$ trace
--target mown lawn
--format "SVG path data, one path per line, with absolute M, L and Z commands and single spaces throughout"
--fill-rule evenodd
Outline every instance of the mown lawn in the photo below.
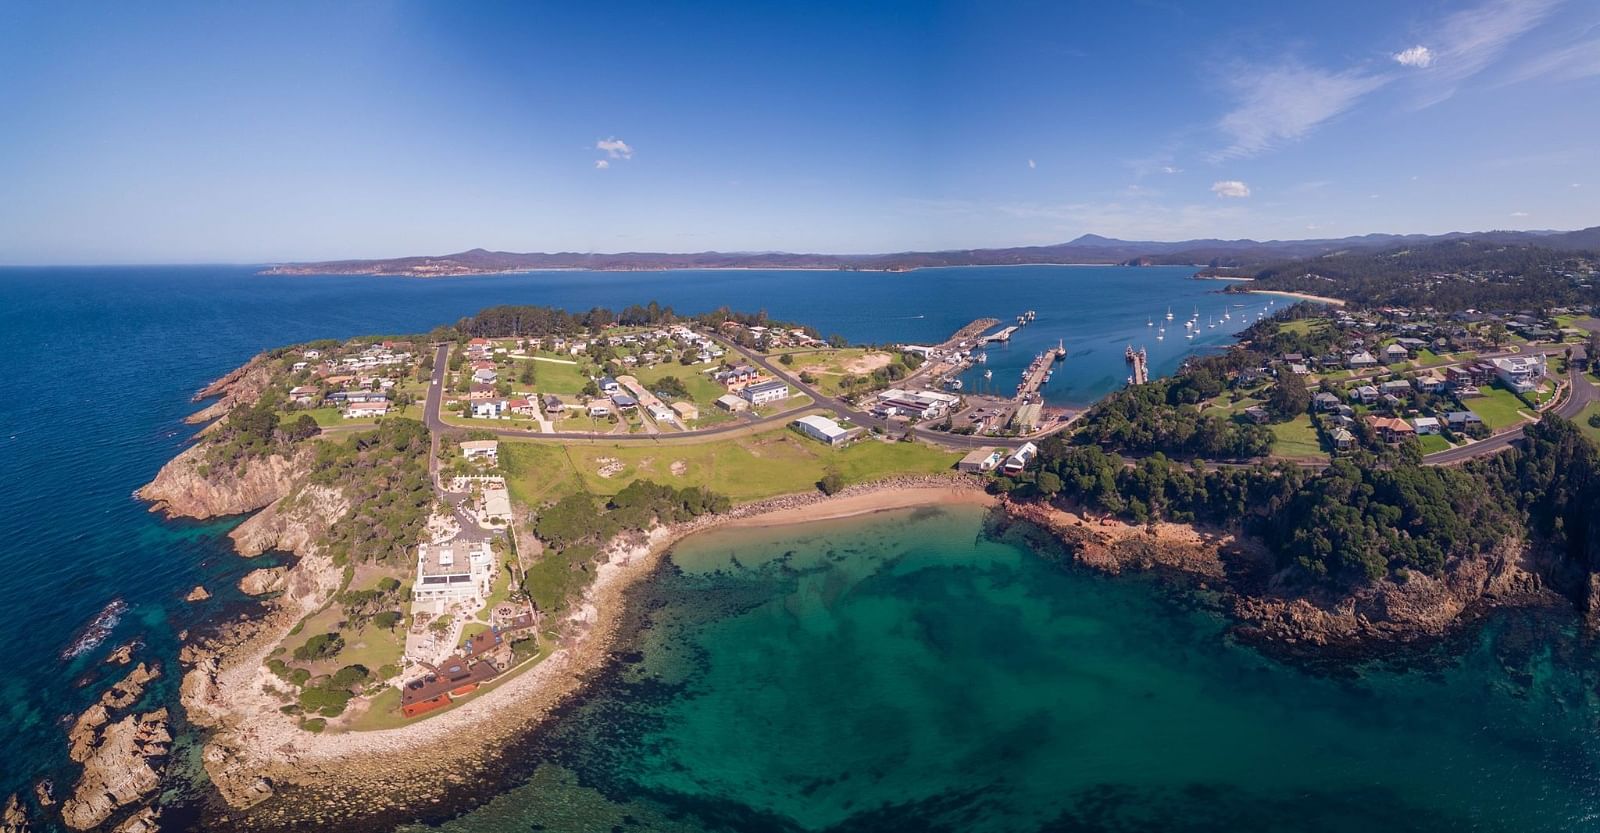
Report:
M 1272 447 L 1272 455 L 1292 459 L 1302 459 L 1326 457 L 1320 440 L 1309 416 L 1303 414 L 1288 422 L 1274 424 L 1270 426 L 1274 436 Z
M 503 377 L 510 378 L 518 389 L 528 387 L 520 383 L 522 362 L 531 361 L 536 379 L 531 387 L 538 392 L 565 395 L 577 395 L 590 380 L 590 373 L 594 371 L 587 359 L 576 359 L 572 357 L 549 354 L 533 354 L 535 359 L 514 359 L 510 368 L 502 370 Z
M 1519 412 L 1528 408 L 1513 392 L 1498 386 L 1481 388 L 1482 396 L 1465 400 L 1468 409 L 1479 415 L 1491 430 L 1496 431 L 1513 426 L 1526 420 Z
M 1439 435 L 1435 434 L 1426 434 L 1418 437 L 1421 448 L 1424 454 L 1430 454 L 1450 449 L 1452 447 L 1449 442 Z
M 1283 332 L 1295 333 L 1304 335 L 1314 332 L 1319 332 L 1327 327 L 1329 323 L 1326 319 L 1318 318 L 1307 318 L 1287 322 L 1280 325 L 1279 330 Z
M 808 491 L 829 471 L 838 471 L 848 483 L 866 482 L 898 474 L 932 473 L 949 470 L 961 455 L 917 443 L 888 443 L 865 439 L 843 450 L 826 447 L 783 427 L 756 434 L 704 443 L 675 445 L 605 444 L 575 444 L 565 447 L 509 442 L 501 446 L 511 472 L 510 486 L 515 498 L 534 507 L 580 488 L 598 496 L 611 496 L 636 479 L 648 479 L 677 486 L 700 485 L 727 496 L 736 502 L 747 502 L 784 494 Z
M 636 369 L 631 374 L 653 392 L 657 381 L 670 375 L 681 381 L 690 395 L 690 399 L 699 409 L 699 418 L 688 427 L 694 428 L 705 427 L 734 419 L 734 414 L 716 407 L 715 400 L 727 392 L 723 386 L 710 378 L 706 372 L 712 365 L 700 365 L 686 366 L 675 364 L 663 364 L 648 368 Z
M 1573 419 L 1581 432 L 1593 442 L 1600 444 L 1600 429 L 1590 425 L 1588 420 L 1593 416 L 1600 413 L 1600 402 L 1590 404 Z

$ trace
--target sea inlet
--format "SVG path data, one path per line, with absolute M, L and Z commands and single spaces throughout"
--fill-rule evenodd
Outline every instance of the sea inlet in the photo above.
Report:
M 1500 614 L 1464 639 L 1407 660 L 1313 672 L 1232 642 L 1203 591 L 1151 576 L 1106 577 L 987 530 L 982 508 L 947 506 L 777 528 L 716 530 L 682 542 L 655 578 L 634 589 L 636 615 L 620 658 L 562 718 L 528 741 L 518 782 L 479 808 L 442 824 L 449 831 L 575 830 L 1324 831 L 1547 831 L 1587 829 L 1600 805 L 1594 661 L 1563 621 L 1547 613 Z

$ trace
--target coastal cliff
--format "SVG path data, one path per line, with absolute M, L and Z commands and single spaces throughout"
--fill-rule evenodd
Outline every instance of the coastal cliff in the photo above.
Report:
M 1038 501 L 1009 500 L 1004 504 L 1008 520 L 1023 521 L 1052 535 L 1077 563 L 1113 574 L 1129 570 L 1165 570 L 1185 575 L 1211 589 L 1225 591 L 1224 608 L 1236 621 L 1235 634 L 1253 643 L 1290 649 L 1315 648 L 1319 654 L 1368 651 L 1442 636 L 1478 613 L 1496 605 L 1560 603 L 1561 597 L 1542 580 L 1526 541 L 1509 537 L 1493 553 L 1450 560 L 1439 577 L 1413 572 L 1401 580 L 1386 579 L 1342 592 L 1326 587 L 1308 588 L 1287 584 L 1260 543 L 1238 533 L 1183 524 L 1164 523 L 1136 526 L 1110 519 L 1099 519 Z
M 309 448 L 299 447 L 286 454 L 276 453 L 242 462 L 233 468 L 216 466 L 207 461 L 207 445 L 201 444 L 187 449 L 165 465 L 153 480 L 135 492 L 136 497 L 152 503 L 151 511 L 159 511 L 170 517 L 202 519 L 241 514 L 261 509 L 289 494 L 297 482 L 309 472 L 313 453 Z
M 247 363 L 209 384 L 195 394 L 194 401 L 201 401 L 217 397 L 217 401 L 184 419 L 191 424 L 210 422 L 223 416 L 236 405 L 254 405 L 270 386 L 272 375 L 264 354 L 254 357 Z

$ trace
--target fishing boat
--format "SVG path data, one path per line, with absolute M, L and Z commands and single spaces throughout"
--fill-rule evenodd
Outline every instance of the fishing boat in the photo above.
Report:
M 1054 352 L 1054 360 L 1059 362 L 1065 359 L 1067 352 L 1064 346 L 1064 339 L 1058 339 L 1058 345 Z
M 946 389 L 953 391 L 961 391 L 965 385 L 960 378 L 954 378 L 947 381 L 945 384 Z

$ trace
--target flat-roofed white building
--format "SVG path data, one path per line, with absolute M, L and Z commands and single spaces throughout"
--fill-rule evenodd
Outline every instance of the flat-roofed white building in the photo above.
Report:
M 851 438 L 852 432 L 831 419 L 818 415 L 807 415 L 796 419 L 790 424 L 805 435 L 832 446 L 843 444 Z
M 486 459 L 492 462 L 497 460 L 498 448 L 498 440 L 467 440 L 460 443 L 462 455 L 468 460 Z
M 508 491 L 503 482 L 497 485 L 486 486 L 482 493 L 482 520 L 492 524 L 509 524 L 512 517 L 511 505 Z
M 988 447 L 976 449 L 968 453 L 957 465 L 958 471 L 973 473 L 983 473 L 992 471 L 997 468 L 1006 457 L 1005 452 L 997 448 Z
M 412 591 L 414 610 L 438 614 L 455 607 L 470 611 L 478 610 L 491 590 L 493 559 L 488 541 L 457 540 L 438 544 L 423 544 L 418 547 L 417 578 Z
M 741 390 L 741 395 L 754 406 L 758 406 L 787 398 L 791 394 L 788 385 L 779 380 L 770 380 L 747 385 Z

